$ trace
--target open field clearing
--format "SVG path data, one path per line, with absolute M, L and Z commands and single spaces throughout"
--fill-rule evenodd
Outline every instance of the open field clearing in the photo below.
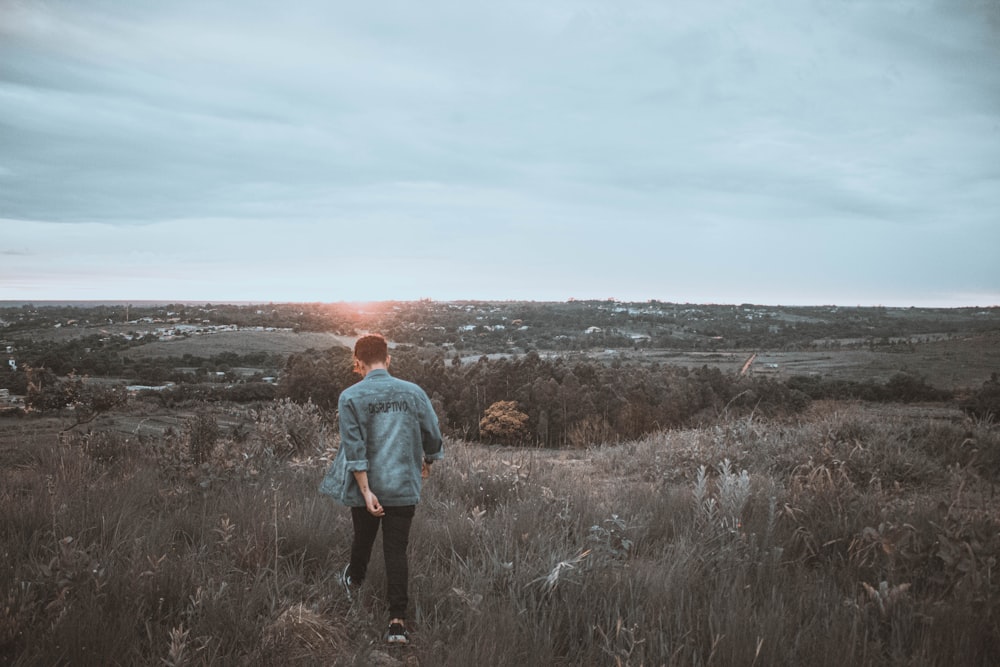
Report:
M 753 373 L 781 378 L 797 375 L 813 375 L 847 380 L 884 382 L 897 373 L 902 372 L 924 376 L 932 386 L 951 390 L 979 387 L 1000 367 L 1000 333 L 990 333 L 945 340 L 936 340 L 871 349 L 841 349 L 789 351 L 760 350 L 752 368 Z M 650 349 L 638 352 L 623 353 L 628 357 L 693 368 L 705 365 L 718 368 L 726 373 L 737 374 L 751 353 L 746 350 L 706 352 L 675 351 Z M 619 352 L 609 351 L 600 354 L 605 357 L 614 357 Z
M 180 357 L 187 353 L 197 356 L 209 356 L 227 352 L 242 354 L 261 352 L 277 354 L 289 354 L 311 349 L 325 349 L 336 346 L 353 346 L 354 338 L 325 332 L 262 331 L 250 329 L 234 331 L 222 331 L 193 335 L 168 341 L 161 341 L 130 347 L 129 354 L 139 357 Z M 17 336 L 39 341 L 50 341 L 62 343 L 78 338 L 97 334 L 122 336 L 135 332 L 144 333 L 152 326 L 132 323 L 92 327 L 71 327 L 35 329 Z
M 316 491 L 337 442 L 331 426 L 313 406 L 279 402 L 254 408 L 204 406 L 178 413 L 137 405 L 60 436 L 66 418 L 26 418 L 0 421 L 0 597 L 0 663 L 20 665 L 47 664 L 478 665 L 994 665 L 1000 655 L 1000 510 L 995 495 L 1000 476 L 1000 429 L 993 423 L 972 420 L 946 405 L 879 405 L 815 401 L 805 413 L 782 420 L 724 419 L 704 427 L 664 431 L 619 444 L 560 450 L 488 446 L 447 439 L 445 460 L 435 466 L 416 517 L 411 542 L 411 646 L 382 650 L 384 571 L 377 557 L 359 599 L 348 602 L 335 579 L 349 552 L 349 513 Z
M 311 332 L 249 331 L 226 331 L 216 333 L 193 336 L 174 340 L 150 343 L 133 348 L 128 353 L 138 358 L 173 357 L 181 357 L 187 354 L 203 357 L 207 357 L 227 352 L 242 354 L 257 352 L 284 355 L 300 352 L 310 349 L 325 349 L 338 346 L 349 347 L 353 346 L 354 338 L 330 333 Z
M 892 348 L 858 349 L 852 347 L 793 351 L 759 350 L 751 369 L 752 374 L 782 379 L 802 375 L 846 380 L 884 382 L 897 373 L 907 373 L 925 377 L 930 385 L 949 390 L 977 388 L 991 377 L 991 373 L 1000 367 L 1000 334 L 993 333 L 945 340 L 935 340 L 896 346 Z M 686 351 L 649 348 L 637 350 L 607 350 L 583 353 L 540 352 L 543 357 L 584 357 L 609 361 L 619 358 L 691 368 L 717 368 L 727 375 L 736 375 L 753 352 L 746 350 Z M 463 354 L 462 363 L 475 363 L 479 355 Z M 512 358 L 512 354 L 491 354 L 489 358 Z

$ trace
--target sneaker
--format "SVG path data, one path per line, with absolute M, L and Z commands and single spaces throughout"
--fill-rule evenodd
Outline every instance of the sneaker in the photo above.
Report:
M 390 624 L 386 634 L 385 641 L 389 644 L 397 644 L 404 645 L 409 643 L 409 635 L 405 627 L 402 623 L 394 622 Z
M 345 591 L 348 600 L 353 600 L 355 592 L 360 586 L 360 582 L 355 582 L 349 574 L 350 564 L 348 563 L 344 568 L 340 574 L 339 577 L 340 582 Z

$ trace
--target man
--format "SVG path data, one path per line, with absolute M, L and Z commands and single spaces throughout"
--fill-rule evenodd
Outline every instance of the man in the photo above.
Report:
M 436 414 L 426 394 L 418 385 L 392 377 L 388 372 L 390 360 L 386 339 L 377 333 L 360 337 L 354 348 L 354 371 L 363 376 L 361 381 L 343 391 L 339 399 L 340 448 L 319 490 L 351 508 L 353 534 L 350 561 L 340 576 L 350 598 L 364 580 L 377 532 L 381 524 L 390 619 L 386 642 L 405 645 L 409 640 L 405 621 L 408 602 L 408 569 L 407 550 L 410 527 L 420 495 L 423 478 L 429 476 L 431 462 L 443 458 L 442 438 Z

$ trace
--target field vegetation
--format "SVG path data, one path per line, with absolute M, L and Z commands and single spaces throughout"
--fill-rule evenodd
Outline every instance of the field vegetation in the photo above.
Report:
M 489 446 L 448 438 L 446 460 L 435 467 L 412 532 L 412 646 L 387 652 L 377 642 L 384 618 L 381 564 L 377 558 L 360 600 L 347 601 L 334 575 L 347 559 L 350 533 L 348 514 L 316 491 L 336 444 L 335 430 L 316 406 L 284 400 L 253 407 L 198 407 L 175 428 L 144 435 L 122 433 L 114 424 L 150 418 L 159 406 L 137 400 L 101 420 L 105 427 L 60 433 L 66 418 L 7 420 L 0 459 L 0 538 L 5 566 L 0 575 L 0 661 L 11 664 L 594 665 L 989 665 L 1000 656 L 1000 585 L 996 576 L 1000 529 L 995 492 L 1000 472 L 1000 434 L 995 424 L 949 410 L 929 418 L 910 407 L 887 419 L 885 412 L 859 402 L 817 401 L 795 416 L 765 420 L 752 415 L 648 434 L 639 439 L 566 450 Z

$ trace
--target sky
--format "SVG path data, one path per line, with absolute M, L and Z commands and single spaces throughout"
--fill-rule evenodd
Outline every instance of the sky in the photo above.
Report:
M 1000 304 L 1000 0 L 545 0 L 301 1 L 281 3 L 259 0 L 0 0 L 0 300 L 345 301 L 436 299 L 564 301 L 571 298 L 786 305 L 987 306 Z

